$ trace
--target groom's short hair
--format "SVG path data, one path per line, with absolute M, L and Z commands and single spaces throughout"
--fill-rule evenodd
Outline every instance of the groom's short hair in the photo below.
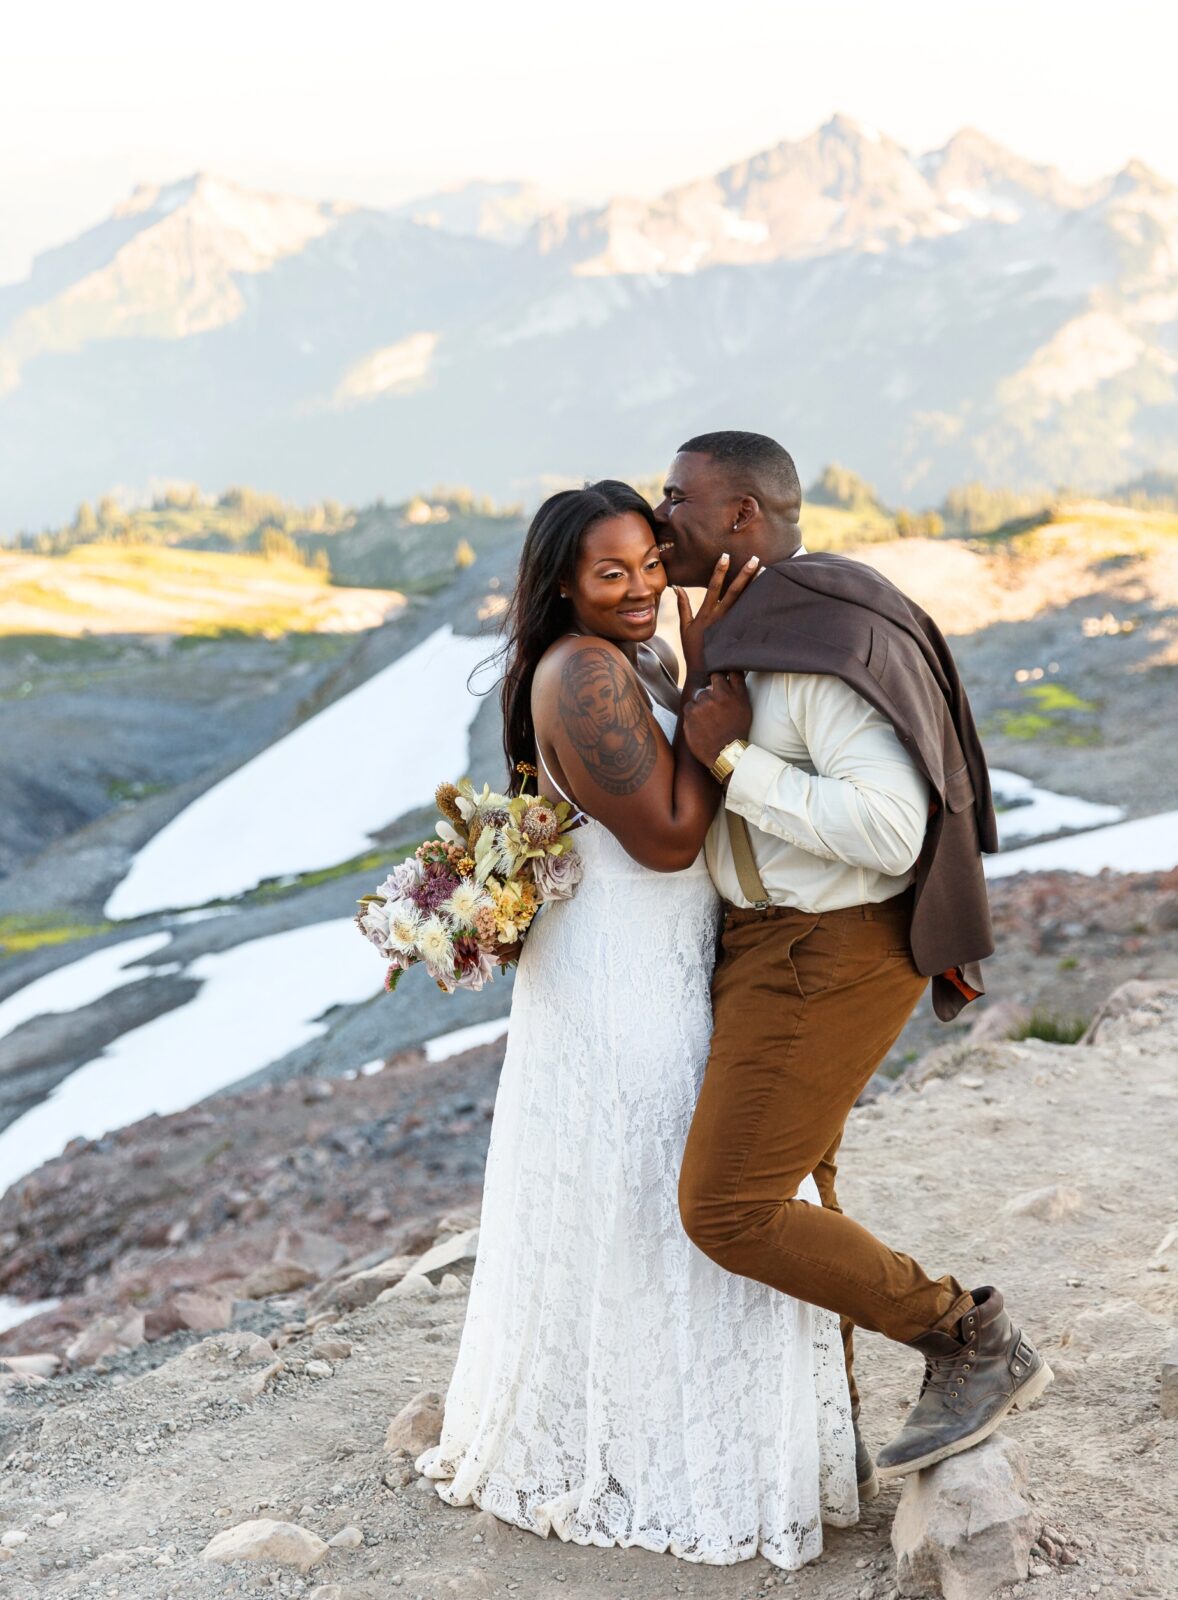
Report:
M 696 436 L 679 447 L 679 453 L 697 453 L 706 455 L 730 470 L 734 488 L 785 505 L 801 506 L 802 494 L 799 477 L 792 456 L 778 443 L 767 435 L 728 429 Z

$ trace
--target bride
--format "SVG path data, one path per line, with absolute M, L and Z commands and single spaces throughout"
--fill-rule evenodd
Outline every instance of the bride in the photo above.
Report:
M 541 791 L 566 797 L 584 817 L 576 836 L 585 876 L 576 897 L 544 907 L 528 936 L 519 967 L 487 1162 L 479 1251 L 440 1443 L 417 1463 L 451 1505 L 477 1504 L 517 1527 L 583 1544 L 637 1546 L 703 1563 L 727 1564 L 758 1555 L 792 1569 L 821 1553 L 823 1522 L 847 1526 L 858 1517 L 854 1448 L 839 1326 L 834 1316 L 719 1268 L 689 1243 L 680 1223 L 676 1193 L 679 1164 L 708 1050 L 719 903 L 700 852 L 721 792 L 677 735 L 677 685 L 653 636 L 665 580 L 650 506 L 630 487 L 611 480 L 550 497 L 527 532 L 509 623 L 503 699 L 507 761 L 537 764 Z M 703 631 L 755 574 L 742 571 L 722 599 L 723 562 L 697 617 L 678 594 L 688 676 L 699 669 Z M 801 1197 L 819 1200 L 810 1178 Z

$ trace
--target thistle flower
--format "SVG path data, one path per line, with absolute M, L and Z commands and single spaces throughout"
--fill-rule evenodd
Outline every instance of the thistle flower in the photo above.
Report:
M 421 914 L 412 902 L 404 901 L 395 904 L 386 918 L 385 948 L 392 959 L 393 954 L 413 955 L 417 953 L 419 935 L 422 924 Z
M 442 908 L 443 912 L 451 918 L 454 923 L 464 928 L 474 926 L 477 915 L 483 908 L 492 906 L 490 896 L 474 880 L 466 879 L 460 882 Z
M 421 924 L 418 934 L 417 947 L 431 974 L 437 979 L 454 977 L 454 947 L 450 928 L 441 917 L 434 915 L 426 918 Z
M 465 819 L 458 805 L 459 791 L 453 783 L 441 783 L 435 793 L 435 802 L 444 817 L 457 828 L 465 828 Z

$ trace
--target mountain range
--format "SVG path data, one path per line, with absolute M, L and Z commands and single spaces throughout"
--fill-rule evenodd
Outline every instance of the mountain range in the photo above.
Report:
M 1078 185 L 968 129 L 923 155 L 839 115 L 814 132 L 658 197 L 578 207 L 526 184 L 474 184 L 386 211 L 251 192 L 207 174 L 137 191 L 105 223 L 38 257 L 27 280 L 0 289 L 0 532 L 65 517 L 80 499 L 180 479 L 216 489 L 244 481 L 297 498 L 391 499 L 440 482 L 466 482 L 500 497 L 531 498 L 551 480 L 657 473 L 683 436 L 715 426 L 755 427 L 788 443 L 807 482 L 831 458 L 853 464 L 893 503 L 930 504 L 962 480 L 1096 489 L 1178 463 L 1178 188 L 1137 162 L 1093 185 Z

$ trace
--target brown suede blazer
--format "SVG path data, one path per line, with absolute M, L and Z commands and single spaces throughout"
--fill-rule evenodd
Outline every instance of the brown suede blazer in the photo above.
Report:
M 933 791 L 929 823 L 917 867 L 910 939 L 917 970 L 931 977 L 936 1016 L 949 1021 L 984 988 L 979 964 L 994 948 L 981 853 L 999 849 L 987 764 L 963 685 L 945 639 L 932 619 L 888 580 L 866 565 L 832 553 L 801 554 L 766 569 L 706 636 L 705 652 L 708 671 L 745 670 L 830 674 L 839 677 L 887 718 Z

